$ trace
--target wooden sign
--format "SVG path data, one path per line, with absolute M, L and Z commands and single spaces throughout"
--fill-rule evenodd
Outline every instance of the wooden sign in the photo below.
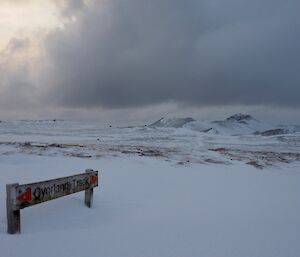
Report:
M 86 172 L 81 174 L 46 181 L 22 185 L 16 184 L 10 184 L 6 186 L 7 194 L 7 215 L 8 227 L 7 231 L 11 234 L 20 233 L 20 209 L 51 200 L 71 194 L 76 193 L 81 191 L 85 191 L 85 204 L 90 208 L 92 204 L 93 192 L 93 188 L 98 186 L 98 171 L 90 170 L 86 170 Z

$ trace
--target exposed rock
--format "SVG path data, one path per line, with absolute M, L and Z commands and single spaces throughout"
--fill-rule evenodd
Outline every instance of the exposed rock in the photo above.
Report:
M 263 169 L 264 167 L 264 166 L 260 164 L 256 161 L 254 160 L 252 160 L 246 163 L 246 164 L 250 165 L 258 169 Z
M 186 124 L 195 121 L 193 118 L 189 117 L 185 118 L 162 118 L 148 126 L 153 127 L 167 127 L 180 128 L 184 126 Z
M 239 114 L 235 114 L 231 116 L 226 119 L 228 121 L 236 121 L 241 122 L 255 119 L 251 116 L 252 115 L 237 113 Z
M 260 133 L 263 136 L 271 136 L 284 134 L 288 134 L 289 132 L 288 130 L 279 128 L 277 129 L 273 129 L 265 131 Z
M 213 130 L 213 128 L 208 128 L 210 129 L 203 130 L 202 132 L 206 133 Z

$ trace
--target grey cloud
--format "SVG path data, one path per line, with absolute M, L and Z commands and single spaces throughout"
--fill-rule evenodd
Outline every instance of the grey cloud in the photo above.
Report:
M 13 55 L 15 52 L 20 51 L 21 51 L 28 48 L 30 46 L 30 42 L 29 39 L 25 38 L 12 38 L 8 43 L 6 49 L 4 50 L 6 51 L 1 54 L 6 54 Z
M 31 80 L 28 75 L 28 71 L 26 67 L 22 65 L 16 69 L 12 70 L 3 69 L 3 67 L 0 67 L 0 73 L 2 74 L 0 80 L 0 107 L 6 109 L 23 109 L 29 107 L 31 107 L 34 101 L 34 96 L 35 90 L 32 84 Z
M 28 108 L 34 106 L 36 101 L 35 95 L 36 91 L 31 77 L 30 76 L 30 66 L 28 60 L 20 60 L 20 55 L 27 50 L 30 46 L 30 42 L 28 39 L 14 38 L 9 41 L 9 42 L 6 48 L 0 54 L 0 108 L 5 110 L 15 109 L 13 110 Z
M 55 0 L 55 1 L 57 5 L 60 10 L 60 14 L 64 17 L 68 17 L 77 14 L 77 12 L 83 10 L 85 7 L 86 6 L 84 0 Z
M 300 21 L 298 13 L 300 6 L 299 0 L 255 0 L 251 1 L 241 0 L 217 1 L 205 0 L 112 0 L 91 2 L 81 15 L 77 23 L 71 24 L 62 31 L 56 31 L 47 40 L 47 68 L 42 76 L 47 79 L 48 89 L 45 94 L 48 99 L 62 106 L 87 107 L 103 106 L 111 108 L 143 106 L 172 101 L 192 106 L 238 105 L 252 105 L 261 104 L 273 106 L 300 106 Z

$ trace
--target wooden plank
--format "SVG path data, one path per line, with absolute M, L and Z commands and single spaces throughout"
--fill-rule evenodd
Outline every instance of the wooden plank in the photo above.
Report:
M 20 210 L 14 210 L 13 205 L 14 200 L 16 196 L 16 188 L 19 184 L 15 183 L 17 184 L 10 184 L 6 185 L 7 199 L 6 197 L 7 213 L 7 232 L 10 234 L 20 233 L 21 231 L 20 226 L 21 228 L 20 219 Z
M 12 210 L 18 210 L 37 204 L 51 200 L 71 194 L 86 190 L 89 190 L 90 198 L 91 199 L 92 194 L 90 190 L 98 186 L 98 171 L 88 170 L 84 173 L 52 180 L 28 184 L 20 185 L 16 186 L 16 195 L 12 203 Z M 89 203 L 89 208 L 91 205 Z
M 89 208 L 91 208 L 93 200 L 93 188 L 89 188 L 85 190 L 85 205 Z M 86 170 L 86 173 L 88 173 L 92 171 L 93 170 Z

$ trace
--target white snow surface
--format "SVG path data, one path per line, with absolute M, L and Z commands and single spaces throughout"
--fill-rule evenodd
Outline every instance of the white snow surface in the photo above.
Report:
M 90 256 L 121 257 L 251 257 L 300 257 L 300 147 L 300 132 L 266 137 L 258 135 L 226 135 L 203 133 L 186 127 L 178 128 L 104 128 L 95 123 L 84 123 L 61 121 L 20 121 L 0 123 L 0 217 L 0 257 L 35 256 L 51 257 L 55 256 L 74 257 Z M 21 210 L 21 224 L 22 233 L 18 235 L 7 235 L 6 229 L 5 184 L 17 182 L 21 184 L 56 178 L 83 172 L 87 167 L 100 171 L 99 187 L 94 190 L 94 206 L 90 209 L 85 207 L 82 192 Z

